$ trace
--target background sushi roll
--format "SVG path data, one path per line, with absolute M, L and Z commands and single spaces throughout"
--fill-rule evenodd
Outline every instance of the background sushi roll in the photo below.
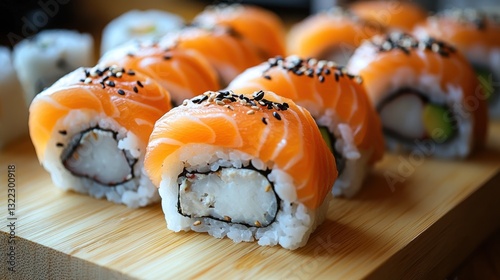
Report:
M 475 69 L 481 85 L 485 93 L 488 97 L 490 115 L 495 118 L 500 118 L 500 13 L 488 13 L 472 9 L 453 9 L 444 11 L 427 19 L 427 21 L 416 27 L 414 31 L 415 35 L 420 38 L 432 37 L 439 38 L 453 45 L 466 56 Z
M 338 66 L 332 61 L 309 59 L 304 59 L 297 56 L 290 56 L 284 59 L 280 57 L 272 58 L 258 66 L 250 68 L 233 80 L 227 88 L 232 90 L 249 93 L 260 89 L 272 91 L 284 97 L 292 99 L 298 104 L 306 108 L 311 114 L 320 128 L 324 139 L 335 157 L 336 165 L 339 174 L 332 191 L 334 195 L 352 197 L 360 190 L 364 178 L 370 166 L 382 158 L 384 151 L 384 142 L 380 120 L 378 115 L 372 106 L 361 83 L 362 81 L 360 77 L 348 74 L 342 66 Z
M 63 76 L 79 67 L 90 66 L 94 65 L 93 47 L 93 38 L 88 34 L 70 30 L 44 30 L 32 37 L 19 42 L 14 48 L 14 65 L 23 88 L 28 106 L 36 94 L 40 93 L 44 89 L 50 86 Z
M 169 93 L 152 79 L 132 70 L 119 67 L 109 68 L 80 68 L 65 76 L 52 86 L 36 96 L 30 107 L 29 132 L 39 160 L 44 167 L 51 175 L 54 185 L 65 190 L 72 190 L 99 198 L 105 197 L 110 201 L 124 204 L 130 207 L 144 206 L 159 199 L 156 189 L 145 174 L 143 168 L 143 161 L 146 145 L 155 121 L 171 108 Z
M 277 15 L 270 11 L 256 6 L 236 4 L 219 4 L 209 6 L 202 12 L 193 19 L 193 24 L 200 26 L 213 26 L 217 25 L 226 26 L 231 28 L 254 43 L 266 59 L 278 55 L 285 55 L 285 32 L 284 23 Z
M 414 2 L 408 1 L 356 1 L 347 8 L 360 18 L 372 24 L 387 28 L 388 29 L 411 32 L 415 25 L 425 20 L 428 14 L 423 8 Z
M 296 55 L 306 58 L 310 57 L 318 59 L 330 60 L 335 61 L 341 65 L 345 65 L 354 51 L 364 40 L 369 38 L 384 31 L 384 28 L 370 24 L 354 15 L 348 11 L 338 7 L 312 15 L 293 26 L 288 34 L 287 47 L 287 51 L 289 55 Z
M 131 10 L 119 16 L 107 24 L 102 33 L 101 46 L 101 55 L 113 48 L 134 39 L 150 39 L 159 38 L 171 31 L 174 31 L 182 28 L 185 23 L 183 18 L 177 15 L 165 11 L 155 10 Z
M 232 79 L 247 68 L 258 64 L 266 59 L 252 42 L 231 28 L 220 26 L 215 26 L 210 28 L 190 27 L 183 29 L 177 33 L 165 36 L 173 38 L 164 38 L 167 40 L 174 40 L 178 48 L 195 50 L 203 55 L 217 72 L 219 77 L 219 82 L 222 87 L 226 86 Z
M 323 221 L 328 207 L 330 191 L 336 176 L 334 159 L 309 113 L 288 99 L 280 97 L 271 92 L 258 91 L 253 96 L 230 91 L 207 92 L 186 102 L 163 116 L 156 124 L 148 145 L 145 162 L 145 167 L 152 181 L 158 186 L 168 228 L 174 231 L 190 231 L 206 232 L 217 238 L 228 237 L 236 242 L 258 240 L 259 245 L 279 245 L 290 250 L 305 245 L 311 232 Z
M 471 66 L 463 56 L 451 46 L 435 39 L 419 40 L 409 34 L 401 33 L 392 33 L 385 36 L 379 36 L 364 44 L 356 51 L 347 67 L 348 71 L 362 76 L 366 90 L 378 112 L 380 113 L 387 145 L 392 150 L 416 151 L 424 146 L 427 154 L 442 157 L 467 157 L 474 148 L 484 144 L 487 127 L 487 113 L 486 98 Z
M 203 92 L 220 88 L 217 73 L 204 56 L 194 49 L 179 48 L 173 40 L 166 38 L 158 41 L 145 40 L 129 43 L 108 52 L 99 60 L 99 64 L 105 66 L 118 65 L 127 68 L 131 68 L 144 73 L 159 82 L 163 87 L 169 91 L 174 105 L 180 105 L 183 100 L 191 98 Z
M 10 142 L 28 133 L 28 110 L 24 98 L 23 92 L 12 63 L 12 53 L 7 47 L 0 47 L 0 88 L 2 89 L 0 92 L 0 148 L 1 148 Z

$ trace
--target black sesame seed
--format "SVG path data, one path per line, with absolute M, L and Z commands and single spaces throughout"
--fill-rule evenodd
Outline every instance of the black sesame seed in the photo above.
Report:
M 135 85 L 133 88 L 133 91 L 136 93 L 138 93 L 138 89 Z
M 57 145 L 55 146 L 60 147 L 64 147 L 64 144 L 59 142 L 55 144 Z
M 166 55 L 162 58 L 165 60 L 169 60 L 173 57 L 170 55 Z
M 335 79 L 338 83 L 339 79 L 339 74 L 337 73 L 335 73 Z
M 325 70 L 324 68 L 324 73 L 325 75 L 329 75 L 331 73 L 330 69 L 326 68 Z
M 123 95 L 125 95 L 125 91 L 121 89 L 118 89 L 117 93 L 118 91 L 118 94 Z
M 289 108 L 289 104 L 285 102 L 284 104 L 283 102 L 283 106 L 284 106 L 288 109 Z
M 322 83 L 323 83 L 325 79 L 324 76 L 323 77 L 322 75 L 318 77 L 321 84 Z
M 85 79 L 81 79 L 78 81 L 83 82 L 85 81 Z
M 265 125 L 269 124 L 267 122 L 267 119 L 264 117 L 263 116 L 262 121 Z
M 104 77 L 102 81 L 104 82 L 105 81 L 109 79 L 110 77 L 111 76 L 108 76 Z
M 262 77 L 268 80 L 271 80 L 271 77 L 268 75 L 265 75 Z
M 84 70 L 85 76 L 88 77 L 90 76 L 90 72 L 88 70 Z
M 273 112 L 273 116 L 278 120 L 281 120 L 281 116 L 276 112 Z
M 111 87 L 115 87 L 115 83 L 113 81 L 109 81 L 108 80 L 107 85 Z
M 138 80 L 136 83 L 138 84 L 136 85 L 139 85 L 142 89 L 144 87 L 142 83 Z
M 59 130 L 59 132 L 58 130 L 59 134 L 63 135 L 67 135 L 67 131 L 65 130 Z
M 265 94 L 264 91 L 260 90 L 261 91 L 256 92 L 253 94 L 254 100 L 259 101 L 263 98 Z
M 130 69 L 127 73 L 128 75 L 133 76 L 135 75 L 135 72 L 131 70 Z

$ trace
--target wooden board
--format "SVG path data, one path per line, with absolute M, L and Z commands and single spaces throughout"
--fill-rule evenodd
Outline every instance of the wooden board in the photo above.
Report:
M 0 154 L 1 179 L 0 218 L 2 222 L 0 238 L 2 260 L 0 266 L 0 274 L 19 279 L 31 279 L 37 277 L 60 279 L 68 277 L 77 278 L 132 278 L 163 279 L 175 276 L 183 278 L 214 277 L 246 277 L 307 279 L 321 277 L 345 279 L 367 278 L 444 278 L 484 239 L 500 226 L 500 122 L 492 126 L 487 148 L 466 161 L 441 161 L 413 155 L 387 155 L 367 179 L 365 189 L 354 200 L 336 199 L 330 207 L 327 220 L 314 233 L 305 247 L 291 251 L 277 247 L 260 247 L 255 243 L 234 243 L 228 239 L 219 240 L 202 233 L 173 233 L 166 229 L 161 207 L 157 205 L 135 210 L 70 192 L 63 192 L 53 186 L 48 174 L 39 166 L 29 139 L 13 144 Z M 15 236 L 16 273 L 7 271 L 6 256 L 9 234 L 7 208 L 7 168 L 12 164 L 16 167 L 16 223 Z M 385 179 L 387 172 L 398 175 L 401 181 L 391 187 Z

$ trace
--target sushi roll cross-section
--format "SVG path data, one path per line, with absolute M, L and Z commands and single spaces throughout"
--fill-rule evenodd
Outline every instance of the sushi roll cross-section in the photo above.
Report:
M 155 121 L 171 108 L 169 93 L 150 78 L 132 70 L 116 66 L 103 68 L 79 68 L 62 78 L 49 88 L 37 95 L 30 107 L 29 125 L 30 135 L 40 162 L 51 175 L 54 183 L 59 188 L 85 193 L 98 198 L 103 198 L 132 207 L 144 206 L 159 199 L 156 190 L 144 173 L 143 162 L 146 145 Z
M 395 32 L 384 36 L 375 37 L 358 48 L 348 65 L 348 70 L 362 76 L 369 97 L 380 114 L 388 148 L 392 150 L 413 151 L 424 144 L 432 147 L 432 155 L 440 157 L 466 157 L 476 148 L 484 144 L 487 127 L 487 114 L 486 97 L 476 77 L 472 68 L 463 55 L 452 46 L 444 42 L 431 38 L 420 40 L 409 34 Z
M 280 97 L 272 92 L 258 91 L 253 94 L 244 94 L 236 91 L 205 92 L 207 93 L 186 101 L 166 114 L 156 123 L 147 148 L 145 167 L 151 179 L 159 188 L 168 229 L 175 231 L 190 231 L 206 232 L 218 238 L 227 237 L 236 242 L 257 240 L 260 245 L 280 245 L 285 248 L 294 249 L 305 245 L 310 234 L 324 219 L 328 206 L 332 184 L 337 176 L 334 159 L 321 137 L 321 133 L 309 113 L 288 99 Z
M 463 53 L 472 65 L 474 69 L 488 101 L 490 114 L 493 118 L 500 119 L 500 14 L 490 13 L 473 9 L 453 9 L 446 10 L 427 18 L 427 21 L 417 26 L 414 31 L 415 35 L 421 38 L 432 37 L 439 38 L 447 42 Z

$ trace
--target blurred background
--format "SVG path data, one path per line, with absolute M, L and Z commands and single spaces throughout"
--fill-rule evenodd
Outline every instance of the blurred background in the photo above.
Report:
M 44 29 L 62 27 L 92 33 L 98 45 L 102 28 L 112 19 L 131 9 L 161 9 L 180 14 L 188 20 L 203 9 L 206 5 L 225 2 L 232 3 L 248 3 L 260 5 L 274 11 L 289 25 L 314 12 L 336 5 L 344 6 L 356 1 L 351 0 L 248 0 L 226 1 L 191 0 L 176 1 L 170 0 L 148 0 L 134 1 L 112 0 L 105 1 L 93 0 L 1 0 L 0 5 L 0 44 L 12 47 L 15 43 Z M 432 12 L 452 7 L 472 7 L 490 9 L 500 7 L 500 0 L 414 0 L 413 2 Z

